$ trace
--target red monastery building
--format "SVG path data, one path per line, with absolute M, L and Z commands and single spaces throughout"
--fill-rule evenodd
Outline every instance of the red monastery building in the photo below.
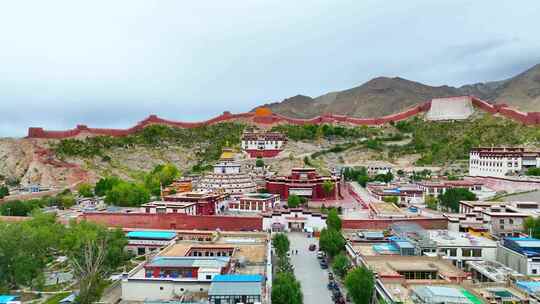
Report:
M 287 140 L 285 135 L 277 132 L 267 132 L 263 133 L 253 132 L 247 132 L 243 134 L 242 143 L 242 149 L 249 154 L 251 158 L 262 157 L 273 157 L 277 156 L 282 149 Z
M 312 168 L 293 168 L 290 176 L 269 177 L 266 181 L 266 187 L 269 193 L 278 194 L 280 195 L 282 199 L 286 199 L 292 194 L 304 197 L 312 200 L 333 199 L 341 198 L 341 187 L 340 178 L 337 176 L 321 176 Z M 326 181 L 331 181 L 334 185 L 333 190 L 328 194 L 325 193 L 323 189 L 323 183 Z

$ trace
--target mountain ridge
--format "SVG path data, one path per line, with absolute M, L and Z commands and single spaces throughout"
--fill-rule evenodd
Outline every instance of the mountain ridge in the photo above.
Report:
M 270 108 L 274 112 L 295 118 L 311 118 L 326 113 L 346 115 L 362 118 L 381 116 L 397 113 L 420 103 L 434 98 L 464 95 L 472 95 L 492 103 L 503 103 L 522 111 L 530 111 L 535 112 L 540 111 L 540 63 L 515 76 L 501 81 L 494 81 L 482 82 L 455 87 L 446 85 L 438 86 L 432 86 L 400 77 L 388 77 L 382 76 L 374 78 L 364 83 L 349 89 L 338 91 L 333 91 L 314 98 L 306 95 L 299 94 L 285 99 L 280 102 L 268 103 L 262 106 Z

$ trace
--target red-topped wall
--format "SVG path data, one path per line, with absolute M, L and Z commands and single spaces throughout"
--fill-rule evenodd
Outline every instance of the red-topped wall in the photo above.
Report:
M 112 136 L 125 136 L 141 130 L 147 126 L 155 124 L 165 125 L 182 128 L 191 128 L 204 126 L 229 121 L 245 121 L 261 125 L 270 125 L 286 123 L 298 125 L 330 123 L 339 123 L 355 125 L 378 125 L 403 120 L 429 110 L 431 106 L 431 100 L 399 113 L 389 115 L 375 118 L 358 118 L 328 113 L 309 119 L 300 119 L 292 118 L 273 113 L 263 116 L 258 115 L 254 112 L 235 114 L 227 112 L 208 120 L 199 122 L 189 122 L 173 121 L 160 118 L 155 115 L 151 115 L 131 128 L 127 129 L 113 129 L 91 128 L 84 125 L 79 125 L 74 129 L 62 131 L 51 131 L 36 127 L 32 127 L 28 129 L 28 138 L 40 138 L 57 139 L 75 137 L 82 134 Z M 471 97 L 472 103 L 482 110 L 492 114 L 499 114 L 527 125 L 535 125 L 540 124 L 540 112 L 522 112 L 504 105 L 494 105 L 475 97 Z
M 157 229 L 190 230 L 208 230 L 213 231 L 217 229 L 224 231 L 245 231 L 262 230 L 262 217 L 245 217 L 223 216 L 206 216 L 202 215 L 194 216 L 176 213 L 160 214 L 130 213 L 104 213 L 97 212 L 93 213 L 84 213 L 81 218 L 89 221 L 102 224 L 109 227 L 132 228 Z

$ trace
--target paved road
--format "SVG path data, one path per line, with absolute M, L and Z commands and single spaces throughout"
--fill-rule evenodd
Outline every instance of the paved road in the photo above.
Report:
M 289 233 L 290 246 L 291 250 L 298 250 L 298 255 L 291 255 L 291 261 L 295 268 L 295 274 L 297 278 L 301 283 L 304 299 L 304 303 L 317 304 L 332 304 L 333 302 L 329 291 L 326 286 L 328 282 L 328 272 L 320 268 L 315 252 L 310 252 L 308 249 L 309 244 L 314 243 L 318 245 L 317 238 L 306 238 L 303 233 Z

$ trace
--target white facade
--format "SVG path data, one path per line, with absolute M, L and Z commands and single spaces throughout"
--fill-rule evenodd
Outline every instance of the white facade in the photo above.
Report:
M 240 172 L 241 165 L 238 163 L 230 161 L 221 161 L 214 165 L 214 173 L 217 174 L 239 174 Z
M 503 177 L 510 173 L 518 172 L 522 170 L 522 161 L 521 157 L 517 157 L 504 155 L 496 156 L 483 156 L 477 151 L 471 151 L 469 155 L 469 175 L 474 176 L 482 176 L 499 177 Z
M 172 240 L 152 240 L 128 239 L 128 245 L 126 246 L 126 250 L 129 251 L 135 255 L 141 255 L 150 253 L 165 247 L 175 242 Z
M 140 212 L 145 213 L 155 214 L 172 213 L 178 213 L 190 215 L 197 215 L 197 204 L 195 203 L 170 202 L 167 201 L 157 201 L 144 204 L 140 206 Z
M 278 213 L 274 213 L 270 215 L 263 216 L 263 230 L 270 231 L 276 224 L 282 226 L 285 231 L 289 231 L 293 230 L 304 229 L 315 231 L 320 231 L 326 227 L 326 218 L 319 214 L 305 213 L 300 210 L 290 210 Z
M 429 235 L 429 239 L 433 242 L 436 248 L 436 253 L 444 256 L 445 259 L 449 259 L 458 267 L 463 268 L 466 261 L 479 261 L 484 260 L 491 261 L 495 261 L 497 257 L 497 242 L 481 237 L 474 236 L 469 234 L 442 230 L 436 230 L 434 231 L 428 231 Z
M 368 164 L 366 168 L 369 175 L 373 175 L 386 174 L 389 172 L 392 172 L 393 166 L 390 164 L 386 162 L 373 162 Z
M 170 300 L 181 297 L 184 294 L 207 292 L 210 286 L 210 281 L 205 282 L 193 281 L 186 281 L 158 280 L 130 280 L 122 280 L 122 301 L 129 301 L 160 300 Z
M 474 110 L 470 96 L 461 96 L 463 97 L 440 98 L 432 99 L 430 109 L 426 115 L 427 120 L 435 121 L 442 120 L 463 120 L 469 118 L 473 114 Z
M 469 154 L 469 175 L 474 176 L 501 177 L 517 173 L 528 168 L 535 167 L 540 168 L 540 152 L 527 152 L 521 148 L 477 148 L 471 150 Z
M 242 140 L 242 149 L 245 150 L 281 150 L 282 146 L 283 146 L 284 142 L 283 140 L 267 139 L 263 137 L 257 140 L 253 140 L 245 139 Z

